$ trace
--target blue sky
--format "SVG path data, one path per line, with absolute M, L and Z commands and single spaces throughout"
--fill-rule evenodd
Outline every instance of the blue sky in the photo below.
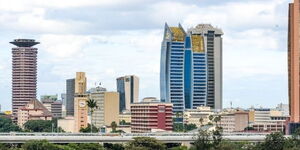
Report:
M 234 107 L 246 107 L 257 106 L 274 107 L 279 103 L 288 103 L 287 88 L 287 4 L 292 0 L 191 0 L 187 1 L 173 0 L 105 0 L 51 0 L 47 1 L 35 0 L 0 0 L 0 101 L 3 110 L 11 109 L 11 48 L 10 41 L 16 38 L 33 38 L 40 41 L 38 59 L 38 95 L 49 94 L 59 94 L 65 92 L 65 80 L 74 77 L 76 71 L 83 71 L 87 73 L 88 81 L 88 87 L 93 87 L 96 82 L 101 82 L 103 86 L 112 91 L 116 90 L 116 78 L 128 74 L 134 74 L 140 77 L 140 99 L 147 96 L 154 96 L 159 97 L 159 76 L 160 46 L 163 36 L 164 22 L 174 27 L 180 22 L 186 29 L 195 26 L 200 23 L 209 23 L 224 30 L 223 58 L 223 105 L 228 108 L 231 100 Z

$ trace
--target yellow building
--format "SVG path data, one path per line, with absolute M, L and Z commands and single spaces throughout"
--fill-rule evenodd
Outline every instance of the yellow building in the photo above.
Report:
M 119 114 L 119 122 L 122 122 L 123 120 L 127 123 L 131 123 L 131 114 L 129 113 L 121 113 L 123 114 Z
M 87 83 L 86 82 L 87 80 L 84 72 L 77 72 L 76 75 L 75 83 L 75 87 L 74 106 L 74 116 L 75 126 L 74 128 L 75 132 L 80 132 L 78 131 L 82 128 L 86 128 L 88 123 L 88 118 L 87 120 L 88 114 L 88 108 L 87 104 L 88 96 L 86 93 L 86 87 Z
M 199 127 L 202 125 L 205 125 L 209 123 L 209 116 L 214 114 L 213 109 L 212 111 L 210 107 L 203 106 L 201 106 L 194 109 L 187 109 L 186 112 L 185 110 L 183 115 L 184 119 L 184 122 L 188 124 L 194 124 Z M 201 122 L 200 120 L 201 118 Z
M 105 92 L 104 95 L 104 116 L 105 120 L 104 121 L 105 125 L 110 125 L 114 120 L 118 125 L 119 123 L 119 105 L 119 93 L 117 92 Z
M 98 108 L 95 109 L 93 115 L 92 113 L 91 122 L 94 123 L 92 124 L 98 128 L 100 128 L 104 126 L 110 126 L 113 121 L 115 121 L 118 125 L 119 123 L 119 93 L 117 92 L 107 92 L 105 88 L 97 87 L 89 90 L 90 96 L 90 98 L 96 101 Z

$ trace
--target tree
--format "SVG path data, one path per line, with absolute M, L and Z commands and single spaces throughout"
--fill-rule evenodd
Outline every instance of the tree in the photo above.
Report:
M 18 132 L 21 131 L 21 128 L 13 123 L 11 119 L 9 118 L 7 118 L 3 116 L 1 116 L 0 119 L 0 132 L 9 132 L 14 131 Z
M 154 138 L 148 137 L 135 137 L 133 141 L 128 142 L 125 147 L 125 150 L 164 150 L 166 149 L 164 144 L 158 141 Z
M 73 144 L 68 144 L 67 146 L 75 150 L 104 150 L 103 146 L 99 144 L 95 143 L 82 143 L 78 144 L 72 143 Z
M 24 127 L 25 129 L 30 131 L 33 132 L 51 132 L 52 130 L 52 121 L 48 120 L 28 120 L 24 125 Z
M 284 148 L 285 140 L 286 140 L 282 133 L 276 132 L 274 133 L 272 133 L 266 136 L 266 138 L 263 144 L 262 145 L 262 150 L 283 150 Z
M 43 140 L 32 140 L 27 142 L 21 147 L 25 150 L 64 150 L 63 148 L 59 146 L 48 142 L 49 141 Z
M 80 131 L 80 132 L 87 133 L 91 132 L 91 124 L 87 124 L 89 125 L 85 128 L 81 128 Z M 99 130 L 97 127 L 93 126 L 92 128 L 92 132 L 98 132 Z
M 201 117 L 200 117 L 199 121 L 201 125 L 202 127 L 203 125 L 204 119 Z
M 214 148 L 214 149 L 218 150 L 220 149 L 220 145 L 222 142 L 223 141 L 222 136 L 222 129 L 220 127 L 216 127 L 216 129 L 212 131 L 204 130 L 200 128 L 198 132 L 198 134 L 194 143 L 194 147 L 193 148 L 197 150 L 209 150 Z
M 93 116 L 92 118 L 94 110 L 98 108 L 97 103 L 94 99 L 90 99 L 87 101 L 87 105 L 90 109 L 91 115 L 91 125 L 93 128 L 93 118 L 92 120 Z M 91 134 L 93 131 L 94 130 L 91 130 Z
M 116 132 L 117 124 L 114 120 L 111 124 L 112 132 L 115 133 Z

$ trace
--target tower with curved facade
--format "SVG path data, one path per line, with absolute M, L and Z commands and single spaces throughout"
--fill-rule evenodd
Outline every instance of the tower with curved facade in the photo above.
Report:
M 160 80 L 160 86 L 161 100 L 164 102 L 169 102 L 173 103 L 173 112 L 182 112 L 186 109 L 191 109 L 200 106 L 209 106 L 215 109 L 222 109 L 222 39 L 223 31 L 208 24 L 200 24 L 195 27 L 185 31 L 179 23 L 179 27 L 170 27 L 166 24 L 165 26 L 164 37 L 162 44 L 161 53 Z

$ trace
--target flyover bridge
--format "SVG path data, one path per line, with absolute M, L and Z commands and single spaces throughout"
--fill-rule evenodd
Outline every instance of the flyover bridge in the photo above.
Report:
M 123 143 L 131 141 L 135 137 L 139 137 L 143 136 L 156 138 L 158 140 L 164 143 L 190 143 L 194 142 L 197 137 L 197 134 L 191 133 L 154 133 L 132 134 L 114 134 L 82 133 L 77 134 L 75 133 L 0 133 L 0 143 L 24 143 L 29 140 L 46 140 L 52 143 Z M 240 141 L 259 142 L 264 140 L 266 135 L 264 134 L 231 134 L 229 135 L 224 135 L 223 138 L 232 141 Z

